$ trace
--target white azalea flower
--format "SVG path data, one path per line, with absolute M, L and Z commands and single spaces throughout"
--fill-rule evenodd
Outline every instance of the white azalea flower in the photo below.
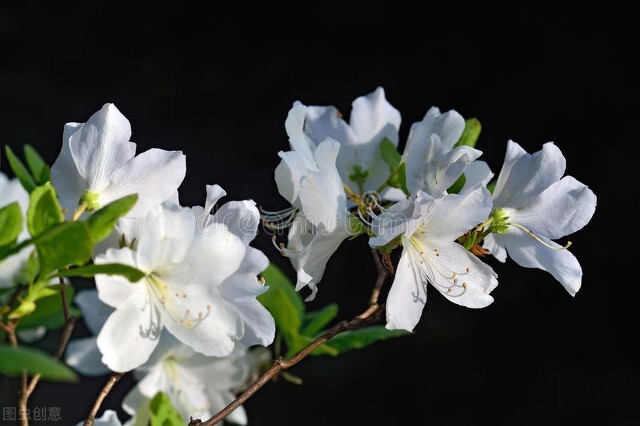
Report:
M 406 163 L 407 188 L 412 195 L 422 190 L 433 197 L 440 197 L 447 191 L 466 170 L 467 166 L 480 156 L 483 152 L 467 146 L 454 147 L 464 130 L 465 126 L 464 118 L 454 110 L 442 114 L 439 109 L 434 107 L 427 112 L 423 120 L 412 125 L 403 156 Z M 474 166 L 472 172 L 483 173 L 477 176 L 477 180 L 472 178 L 467 188 L 472 188 L 486 177 L 486 171 L 489 167 L 485 165 Z
M 149 211 L 144 220 L 138 227 L 134 248 L 110 249 L 95 259 L 96 264 L 119 263 L 135 266 L 147 275 L 141 280 L 132 284 L 122 277 L 99 275 L 95 277 L 100 300 L 116 309 L 100 332 L 97 343 L 102 355 L 102 362 L 114 371 L 122 372 L 131 370 L 145 363 L 155 347 L 164 328 L 184 343 L 205 355 L 224 356 L 231 352 L 236 341 L 249 345 L 258 344 L 267 345 L 272 342 L 275 331 L 274 320 L 268 312 L 255 298 L 267 289 L 256 276 L 268 266 L 268 259 L 259 251 L 247 245 L 256 236 L 259 214 L 253 202 L 249 201 L 227 203 L 213 215 L 209 215 L 214 205 L 225 192 L 217 185 L 207 187 L 208 199 L 205 207 L 190 209 L 172 205 L 157 207 Z
M 340 112 L 333 106 L 305 106 L 297 101 L 291 111 L 286 129 L 292 143 L 292 150 L 301 152 L 309 159 L 307 152 L 328 138 L 338 141 L 340 145 L 340 151 L 336 163 L 338 172 L 345 184 L 360 192 L 377 189 L 389 178 L 389 170 L 380 153 L 380 144 L 385 137 L 397 147 L 398 141 L 398 132 L 401 121 L 400 113 L 386 100 L 384 89 L 380 87 L 368 95 L 359 97 L 353 102 L 349 123 L 344 121 Z
M 23 215 L 25 219 L 29 201 L 29 195 L 23 188 L 17 178 L 9 179 L 2 173 L 0 173 L 0 208 L 4 207 L 15 202 L 19 202 Z M 27 247 L 16 254 L 0 261 L 0 288 L 5 288 L 12 287 L 15 283 L 16 278 L 24 267 L 32 249 L 31 247 Z M 23 229 L 18 238 L 19 243 L 29 238 L 29 234 L 26 225 L 26 218 L 23 223 Z
M 336 158 L 340 149 L 339 143 L 330 139 L 319 144 L 313 152 L 298 150 L 279 153 L 282 160 L 275 172 L 275 178 L 280 194 L 292 204 L 293 210 L 286 210 L 284 215 L 293 215 L 289 231 L 287 248 L 278 247 L 282 254 L 288 256 L 297 272 L 296 291 L 308 286 L 312 291 L 307 300 L 313 300 L 317 292 L 317 283 L 322 279 L 327 261 L 345 239 L 351 235 L 349 223 L 346 197 L 342 181 L 336 168 Z M 267 220 L 278 221 L 280 212 L 274 216 L 267 216 Z
M 86 123 L 67 123 L 64 128 L 62 149 L 58 158 L 51 168 L 51 180 L 60 198 L 60 204 L 71 212 L 75 211 L 83 202 L 89 212 L 124 196 L 135 193 L 139 196 L 137 204 L 127 216 L 134 217 L 141 217 L 151 208 L 158 205 L 172 196 L 184 178 L 186 171 L 185 156 L 179 151 L 167 151 L 159 149 L 151 149 L 136 156 L 136 144 L 129 141 L 131 134 L 130 123 L 113 104 L 105 104 L 99 111 L 92 115 Z
M 106 410 L 100 418 L 95 419 L 94 426 L 122 426 L 122 424 L 118 418 L 117 413 L 112 410 Z M 80 422 L 75 426 L 81 426 L 84 424 L 84 420 Z
M 492 215 L 496 223 L 492 225 L 498 232 L 486 236 L 484 245 L 498 260 L 505 262 L 507 254 L 518 264 L 525 267 L 542 269 L 552 274 L 571 295 L 575 295 L 581 286 L 582 270 L 575 256 L 564 247 L 552 241 L 576 232 L 585 226 L 593 216 L 597 202 L 595 194 L 585 185 L 570 176 L 563 177 L 566 166 L 566 161 L 560 150 L 552 142 L 544 144 L 542 150 L 530 155 L 517 143 L 509 140 L 505 160 L 493 193 L 494 211 Z
M 420 319 L 427 296 L 427 284 L 431 283 L 441 294 L 454 303 L 471 308 L 482 308 L 492 303 L 493 299 L 489 294 L 497 285 L 497 276 L 492 269 L 455 242 L 457 238 L 485 220 L 491 211 L 491 196 L 485 188 L 477 187 L 463 194 L 451 194 L 435 199 L 423 192 L 419 192 L 414 200 L 406 200 L 396 204 L 374 220 L 373 228 L 379 236 L 371 238 L 370 245 L 376 247 L 386 245 L 399 236 L 403 249 L 393 284 L 387 299 L 387 328 L 412 331 Z
M 148 412 L 145 408 L 149 401 L 159 392 L 165 393 L 174 407 L 183 418 L 186 424 L 190 418 L 209 418 L 220 411 L 235 399 L 234 393 L 248 382 L 252 374 L 257 370 L 258 364 L 267 361 L 268 351 L 248 351 L 244 347 L 237 345 L 233 352 L 223 358 L 207 357 L 194 351 L 167 334 L 163 334 L 159 346 L 147 363 L 134 371 L 134 376 L 139 382 L 127 395 L 123 402 L 123 407 L 126 412 L 133 415 L 132 424 L 147 424 Z M 247 424 L 247 416 L 242 406 L 232 412 L 225 420 L 242 425 Z

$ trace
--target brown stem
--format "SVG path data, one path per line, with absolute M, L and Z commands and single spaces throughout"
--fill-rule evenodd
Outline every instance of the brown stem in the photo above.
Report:
M 350 321 L 343 321 L 337 324 L 315 340 L 293 357 L 287 360 L 280 358 L 274 361 L 270 368 L 261 375 L 251 386 L 220 412 L 204 422 L 198 419 L 192 419 L 187 426 L 212 426 L 219 423 L 252 396 L 267 383 L 282 372 L 296 365 L 320 346 L 338 334 L 347 331 L 361 328 L 378 321 L 385 310 L 385 303 L 377 304 L 381 288 L 389 273 L 381 261 L 377 249 L 372 251 L 378 274 L 367 310 Z
M 0 329 L 2 329 L 5 333 L 12 347 L 17 348 L 18 344 L 15 331 L 16 325 L 16 323 L 11 321 L 7 324 L 3 323 L 5 322 L 0 321 Z
M 102 390 L 97 398 L 91 411 L 84 423 L 84 426 L 93 426 L 95 419 L 100 408 L 103 402 L 106 397 L 110 392 L 116 383 L 123 377 L 125 373 L 114 373 L 109 379 Z
M 65 278 L 60 277 L 59 279 L 60 285 L 60 289 L 61 301 L 63 309 L 63 313 L 65 321 L 65 323 L 69 321 L 70 316 L 69 311 L 68 304 L 66 296 L 66 285 L 64 279 Z

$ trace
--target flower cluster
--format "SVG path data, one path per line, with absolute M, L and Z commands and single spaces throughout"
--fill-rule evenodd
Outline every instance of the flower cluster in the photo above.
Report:
M 292 151 L 279 153 L 282 160 L 274 175 L 280 192 L 291 204 L 291 209 L 265 215 L 265 220 L 274 228 L 289 227 L 288 244 L 279 246 L 280 253 L 290 258 L 297 271 L 297 289 L 311 288 L 310 300 L 314 298 L 327 261 L 345 239 L 366 232 L 371 246 L 388 258 L 395 248 L 402 249 L 387 303 L 387 328 L 412 331 L 421 317 L 429 283 L 451 302 L 471 308 L 482 308 L 492 303 L 491 291 L 498 285 L 497 274 L 480 258 L 490 253 L 502 262 L 509 256 L 521 266 L 538 268 L 550 272 L 573 296 L 580 289 L 582 274 L 578 261 L 566 248 L 552 241 L 573 233 L 586 225 L 595 211 L 596 197 L 588 187 L 569 176 L 564 176 L 566 159 L 553 143 L 546 143 L 541 151 L 529 154 L 515 142 L 509 140 L 505 162 L 495 182 L 488 164 L 478 160 L 482 152 L 474 148 L 480 129 L 476 119 L 466 120 L 456 111 L 441 112 L 438 108 L 429 108 L 423 120 L 412 125 L 402 156 L 396 150 L 399 140 L 400 114 L 386 99 L 382 87 L 355 100 L 348 124 L 336 107 L 305 106 L 296 101 L 285 123 Z
M 132 372 L 138 383 L 124 399 L 123 410 L 133 416 L 125 424 L 142 425 L 154 421 L 152 407 L 157 397 L 166 397 L 180 421 L 213 416 L 232 402 L 272 355 L 258 346 L 269 346 L 275 338 L 277 324 L 289 360 L 275 362 L 267 372 L 276 375 L 309 354 L 335 354 L 405 333 L 386 331 L 382 325 L 363 328 L 379 318 L 383 308 L 373 298 L 368 313 L 328 329 L 337 312 L 335 305 L 307 313 L 299 291 L 307 292 L 307 300 L 314 300 L 329 259 L 346 240 L 364 235 L 384 266 L 395 276 L 386 300 L 386 329 L 414 331 L 426 303 L 429 284 L 451 302 L 469 308 L 484 308 L 492 303 L 498 276 L 483 259 L 490 254 L 503 263 L 508 256 L 522 267 L 547 270 L 572 296 L 580 289 L 583 271 L 568 247 L 555 241 L 584 228 L 595 212 L 596 195 L 585 185 L 565 173 L 566 161 L 559 148 L 550 142 L 531 155 L 515 142 L 508 141 L 504 165 L 496 178 L 475 147 L 481 125 L 454 112 L 430 108 L 423 119 L 411 125 L 402 154 L 398 151 L 402 115 L 387 100 L 382 88 L 354 100 L 348 123 L 334 106 L 305 106 L 294 102 L 284 123 L 291 151 L 279 152 L 280 162 L 274 173 L 279 192 L 291 206 L 276 212 L 260 212 L 252 200 L 231 201 L 216 207 L 227 193 L 218 185 L 207 185 L 204 206 L 181 206 L 178 190 L 186 174 L 186 156 L 181 152 L 152 149 L 137 155 L 129 122 L 113 104 L 106 104 L 84 123 L 69 123 L 64 127 L 62 149 L 51 169 L 32 151 L 27 159 L 30 171 L 14 157 L 8 158 L 18 178 L 11 180 L 0 173 L 0 322 L 17 355 L 17 334 L 23 340 L 41 336 L 44 327 L 29 316 L 41 306 L 60 308 L 58 294 L 63 296 L 65 327 L 74 321 L 68 317 L 65 277 L 95 277 L 95 290 L 79 291 L 74 301 L 93 335 L 71 341 L 65 356 L 66 363 L 87 376 Z M 286 244 L 272 241 L 281 254 L 289 258 L 296 272 L 295 292 L 287 280 L 264 280 L 270 260 L 252 245 L 261 222 L 268 230 L 288 231 Z M 240 398 L 227 419 L 240 424 L 248 423 Z M 94 424 L 121 425 L 115 412 L 108 410 Z M 362 327 L 357 334 L 336 336 L 339 332 Z M 268 381 L 265 375 L 257 383 L 255 389 Z

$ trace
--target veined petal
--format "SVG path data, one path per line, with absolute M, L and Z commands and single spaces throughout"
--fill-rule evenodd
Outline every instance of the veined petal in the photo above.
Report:
M 315 144 L 304 132 L 307 113 L 307 107 L 298 101 L 296 101 L 288 114 L 285 124 L 286 133 L 287 133 L 292 150 L 300 155 L 305 167 L 312 167 L 313 161 L 313 152 L 315 149 Z M 323 138 L 318 140 L 325 140 Z
M 559 148 L 551 142 L 543 144 L 543 149 L 532 154 L 528 154 L 515 142 L 509 140 L 504 164 L 497 181 L 496 187 L 493 193 L 494 202 L 496 206 L 517 208 L 522 207 L 530 203 L 531 198 L 538 195 L 552 184 L 560 180 L 565 171 L 566 161 Z
M 77 371 L 86 376 L 100 376 L 108 374 L 112 371 L 107 366 L 102 363 L 101 359 L 102 355 L 98 349 L 96 337 L 88 337 L 75 339 L 70 341 L 66 353 L 65 362 Z
M 99 299 L 106 304 L 117 308 L 127 300 L 131 294 L 137 294 L 144 295 L 145 292 L 143 284 L 143 280 L 133 283 L 129 282 L 126 278 L 118 275 L 111 275 L 97 274 L 95 278 Z M 121 249 L 109 249 L 102 255 L 95 257 L 95 264 L 101 264 L 118 263 L 136 267 L 134 259 L 134 252 L 130 249 L 125 247 Z
M 235 326 L 233 314 L 216 298 L 212 297 L 204 287 L 193 285 L 179 288 L 187 297 L 175 297 L 171 302 L 167 301 L 160 309 L 164 324 L 168 331 L 179 340 L 196 351 L 208 356 L 227 356 L 232 350 L 234 345 L 233 336 Z M 177 288 L 170 291 L 179 290 Z
M 486 162 L 477 160 L 468 164 L 464 170 L 465 179 L 465 183 L 460 191 L 461 193 L 469 191 L 478 185 L 486 186 L 494 176 L 494 174 L 491 170 Z
M 414 218 L 424 224 L 422 230 L 429 240 L 452 241 L 462 235 L 488 218 L 492 208 L 491 196 L 486 188 L 479 187 L 463 194 L 448 194 L 443 197 L 434 200 L 430 197 L 424 198 L 425 193 L 418 193 L 416 201 L 420 208 L 420 213 Z
M 467 168 L 468 165 L 482 155 L 482 151 L 466 146 L 460 146 L 448 152 L 438 163 L 437 170 L 434 182 L 434 186 L 430 193 L 435 196 L 441 194 L 454 184 Z
M 385 138 L 389 139 L 396 147 L 398 143 L 398 132 L 401 122 L 401 116 L 398 110 L 391 105 L 386 99 L 383 87 L 378 87 L 375 91 L 365 96 L 358 97 L 352 104 L 352 110 L 350 116 L 350 126 L 354 133 L 359 144 L 369 144 L 376 139 L 379 142 Z
M 498 285 L 497 275 L 490 266 L 484 263 L 457 243 L 446 241 L 439 241 L 431 247 L 438 249 L 438 256 L 430 256 L 431 262 L 425 262 L 426 270 L 430 272 L 429 280 L 437 290 L 453 303 L 470 308 L 484 308 L 493 302 L 493 298 L 489 294 Z
M 221 198 L 227 195 L 226 191 L 216 184 L 217 185 L 207 185 L 206 187 L 207 197 L 205 203 L 204 211 L 208 214 L 210 214 L 215 206 Z
M 109 184 L 110 177 L 112 172 L 135 156 L 136 144 L 129 142 L 131 134 L 131 127 L 129 122 L 113 104 L 105 104 L 100 110 L 95 113 L 70 136 L 69 141 L 70 152 L 79 174 L 83 177 L 87 185 L 87 189 L 100 194 Z
M 100 195 L 101 205 L 130 194 L 138 193 L 138 201 L 128 215 L 135 217 L 143 216 L 149 210 L 167 200 L 174 194 L 184 179 L 186 172 L 186 158 L 182 151 L 167 151 L 159 149 L 151 149 L 127 161 L 118 164 L 118 168 L 110 175 L 110 185 Z
M 427 283 L 425 277 L 422 276 L 408 250 L 404 249 L 396 269 L 395 277 L 386 302 L 386 328 L 391 330 L 398 329 L 402 329 L 411 332 L 420 320 L 427 296 L 426 289 Z
M 537 268 L 548 272 L 563 285 L 566 290 L 573 296 L 578 292 L 581 286 L 582 274 L 581 266 L 575 256 L 569 251 L 565 249 L 559 250 L 550 249 L 532 238 L 521 230 L 511 227 L 508 234 L 503 236 L 507 251 L 510 257 L 521 266 L 529 268 Z M 557 248 L 563 247 L 544 237 L 540 237 L 545 243 Z
M 405 232 L 407 228 L 407 222 L 412 219 L 415 206 L 414 200 L 410 200 L 405 198 L 388 208 L 373 220 L 371 229 L 377 235 L 370 238 L 369 243 L 370 247 L 378 247 L 386 245 L 398 236 Z
M 532 201 L 531 204 L 521 209 L 513 210 L 509 209 L 510 221 L 520 224 L 537 234 L 552 239 L 556 239 L 573 233 L 581 229 L 589 222 L 595 211 L 597 199 L 594 193 L 585 185 L 570 176 L 566 176 L 559 181 L 552 184 Z
M 483 243 L 483 247 L 487 250 L 498 260 L 503 263 L 506 261 L 507 256 L 507 252 L 505 247 L 504 238 L 506 238 L 502 235 L 496 234 L 489 234 L 484 238 Z
M 316 144 L 329 138 L 339 141 L 342 144 L 353 144 L 357 143 L 357 138 L 350 126 L 342 119 L 342 115 L 334 106 L 308 106 L 306 111 L 305 132 Z
M 155 307 L 141 294 L 133 294 L 123 302 L 108 319 L 97 338 L 97 345 L 102 355 L 102 362 L 114 372 L 126 372 L 134 369 L 145 363 L 157 345 L 159 336 L 163 326 L 160 322 L 160 316 Z
M 315 153 L 319 171 L 310 173 L 301 183 L 299 195 L 303 212 L 307 220 L 321 229 L 331 231 L 345 224 L 347 220 L 346 197 L 340 178 L 335 167 L 335 162 L 340 146 L 336 141 L 325 141 L 318 146 Z
M 170 269 L 184 259 L 196 232 L 196 225 L 194 217 L 189 208 L 168 208 L 158 206 L 147 213 L 145 220 L 140 229 L 140 238 L 135 253 L 136 265 L 145 273 L 158 272 L 164 274 L 168 273 L 167 269 Z
M 106 321 L 109 315 L 113 312 L 113 308 L 110 307 L 101 302 L 98 296 L 98 292 L 95 290 L 83 290 L 78 293 L 74 299 L 74 301 L 80 308 L 82 312 L 84 321 L 88 329 L 95 335 L 97 335 Z
M 287 152 L 280 152 L 281 161 L 275 170 L 275 180 L 280 194 L 294 206 L 300 208 L 299 195 L 300 181 L 308 174 L 310 170 L 307 166 L 302 155 L 295 151 L 289 151 Z M 317 169 L 314 163 L 313 169 Z
M 245 244 L 249 244 L 256 236 L 258 231 L 258 226 L 260 222 L 260 214 L 253 200 L 245 200 L 243 201 L 233 201 L 225 203 L 216 213 L 212 218 L 213 222 L 224 224 L 227 230 L 242 240 Z
M 275 335 L 275 324 L 273 318 L 269 311 L 255 298 L 269 289 L 260 283 L 255 274 L 247 273 L 241 274 L 235 274 L 226 279 L 220 286 L 220 294 L 228 301 L 227 308 L 233 310 L 238 317 L 240 334 L 237 336 L 242 344 L 246 346 L 260 345 L 267 346 L 272 343 Z
M 322 231 L 317 233 L 311 240 L 308 245 L 302 248 L 297 258 L 292 262 L 297 269 L 297 278 L 296 290 L 298 291 L 307 285 L 312 290 L 312 294 L 305 300 L 309 301 L 313 300 L 317 291 L 317 284 L 322 278 L 327 262 L 343 241 L 350 236 L 349 232 L 339 227 L 330 233 Z M 291 245 L 291 237 L 289 248 L 297 249 Z
M 453 109 L 443 114 L 440 111 L 437 107 L 432 107 L 427 112 L 423 120 L 412 125 L 405 150 L 405 159 L 410 157 L 414 144 L 418 142 L 424 142 L 430 140 L 433 134 L 437 135 L 441 141 L 443 146 L 447 151 L 451 150 L 462 134 L 465 127 L 465 122 L 463 117 Z
M 84 190 L 88 188 L 87 183 L 82 175 L 81 176 L 71 153 L 69 142 L 71 137 L 82 125 L 82 123 L 68 123 L 64 126 L 61 152 L 51 168 L 50 174 L 52 185 L 55 187 L 61 206 L 73 212 L 78 206 L 79 199 Z

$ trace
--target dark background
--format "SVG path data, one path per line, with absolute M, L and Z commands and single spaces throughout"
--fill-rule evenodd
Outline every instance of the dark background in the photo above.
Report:
M 478 117 L 484 125 L 479 147 L 495 172 L 499 171 L 509 137 L 531 152 L 553 139 L 568 158 L 567 173 L 588 184 L 598 196 L 597 212 L 588 227 L 570 238 L 584 269 L 583 288 L 574 299 L 548 274 L 490 261 L 501 277 L 494 304 L 480 312 L 458 307 L 432 291 L 421 322 L 414 335 L 335 358 L 310 358 L 291 371 L 306 381 L 302 388 L 282 381 L 268 385 L 246 404 L 251 425 L 350 425 L 354 424 L 503 425 L 640 425 L 638 406 L 637 320 L 636 237 L 631 201 L 638 191 L 627 176 L 636 175 L 639 101 L 635 60 L 637 53 L 634 14 L 608 2 L 566 10 L 537 2 L 477 3 L 471 7 L 454 2 L 394 2 L 350 7 L 321 1 L 267 7 L 245 2 L 210 2 L 208 9 L 153 3 L 145 7 L 116 2 L 12 3 L 0 5 L 0 142 L 17 148 L 26 143 L 34 144 L 50 162 L 59 152 L 63 123 L 85 120 L 105 102 L 114 102 L 131 121 L 140 152 L 152 147 L 184 150 L 189 168 L 180 195 L 184 205 L 202 204 L 205 184 L 220 183 L 233 199 L 252 198 L 270 210 L 285 207 L 272 178 L 279 150 L 288 149 L 283 120 L 295 99 L 309 105 L 334 104 L 348 115 L 352 99 L 382 86 L 403 117 L 402 139 L 432 104 L 444 110 L 455 108 L 466 117 Z M 364 238 L 344 246 L 331 261 L 312 308 L 336 301 L 343 317 L 348 318 L 362 311 L 375 275 Z M 80 385 L 40 385 L 32 399 L 32 406 L 61 406 L 64 424 L 73 424 L 85 415 L 103 383 L 102 379 L 88 379 Z M 293 277 L 291 266 L 272 249 L 265 234 L 255 242 Z M 133 382 L 125 379 L 104 404 L 115 408 Z

